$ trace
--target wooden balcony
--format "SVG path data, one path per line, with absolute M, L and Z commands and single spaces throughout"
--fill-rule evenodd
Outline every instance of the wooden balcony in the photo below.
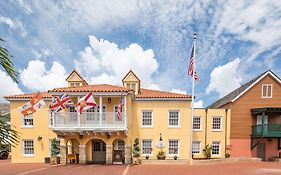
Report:
M 252 138 L 263 137 L 271 138 L 274 137 L 281 137 L 281 124 L 259 124 L 261 125 L 256 125 L 252 126 L 252 132 L 251 136 Z
M 75 112 L 66 112 L 64 113 L 60 113 L 50 114 L 49 127 L 51 129 L 54 131 L 63 132 L 73 132 L 94 131 L 106 132 L 117 131 L 126 131 L 127 129 L 127 118 L 124 112 L 123 112 L 118 120 L 116 112 L 85 112 L 81 114 L 79 114 Z

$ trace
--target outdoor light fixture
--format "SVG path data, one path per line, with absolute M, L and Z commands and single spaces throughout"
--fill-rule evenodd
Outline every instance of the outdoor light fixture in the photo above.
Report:
M 42 136 L 38 136 L 37 140 L 40 141 L 42 140 Z
M 79 135 L 79 138 L 82 139 L 83 137 L 83 135 Z
M 111 98 L 109 97 L 108 99 L 108 103 L 111 103 Z
M 107 138 L 109 139 L 110 138 L 110 134 L 108 132 L 107 134 Z

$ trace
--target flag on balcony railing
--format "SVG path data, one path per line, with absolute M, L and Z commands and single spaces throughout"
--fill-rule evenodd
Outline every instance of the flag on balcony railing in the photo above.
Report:
M 30 101 L 23 105 L 24 106 L 19 107 L 19 111 L 25 116 L 29 115 L 44 107 L 45 105 L 46 107 L 46 104 L 41 95 L 39 94 L 41 93 L 37 93 L 34 97 L 30 99 Z
M 119 105 L 118 106 L 117 115 L 117 119 L 120 120 L 121 120 L 121 116 L 124 104 L 124 100 L 123 96 L 121 96 Z
M 51 101 L 50 108 L 51 112 L 58 112 L 69 107 L 73 104 L 71 100 L 70 99 L 69 95 L 66 93 L 64 93 L 64 94 L 60 96 L 56 96 L 52 98 L 52 103 Z
M 80 99 L 79 100 L 76 106 L 76 108 L 75 106 L 77 112 L 80 112 L 81 115 L 82 111 L 89 109 L 96 106 L 96 103 L 92 94 L 93 93 L 90 93 Z

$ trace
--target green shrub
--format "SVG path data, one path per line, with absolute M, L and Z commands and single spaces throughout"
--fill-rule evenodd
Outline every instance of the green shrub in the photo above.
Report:
M 132 153 L 133 151 L 133 157 L 140 157 L 140 152 L 139 154 L 140 150 L 139 144 L 139 140 L 137 137 L 134 141 L 133 148 Z
M 203 152 L 204 156 L 206 159 L 210 159 L 211 157 L 212 149 L 212 145 L 208 144 L 204 147 Z

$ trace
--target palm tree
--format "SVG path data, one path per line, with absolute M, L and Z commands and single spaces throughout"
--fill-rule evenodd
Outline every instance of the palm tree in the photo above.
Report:
M 0 64 L 2 67 L 13 80 L 18 83 L 17 78 L 17 77 L 19 74 L 15 69 L 13 64 L 10 58 L 11 58 L 11 57 L 8 50 L 1 46 L 0 47 Z M 4 40 L 0 38 L 0 42 L 4 42 Z
M 17 144 L 19 139 L 19 133 L 15 130 L 11 128 L 10 124 L 0 120 L 0 148 L 4 146 L 11 145 L 13 146 Z M 11 57 L 7 49 L 6 49 L 0 45 L 0 64 L 2 67 L 6 72 L 12 79 L 14 81 L 18 84 L 17 77 L 19 74 L 15 69 L 13 64 L 11 60 Z M 4 40 L 0 38 L 0 42 L 4 42 Z

